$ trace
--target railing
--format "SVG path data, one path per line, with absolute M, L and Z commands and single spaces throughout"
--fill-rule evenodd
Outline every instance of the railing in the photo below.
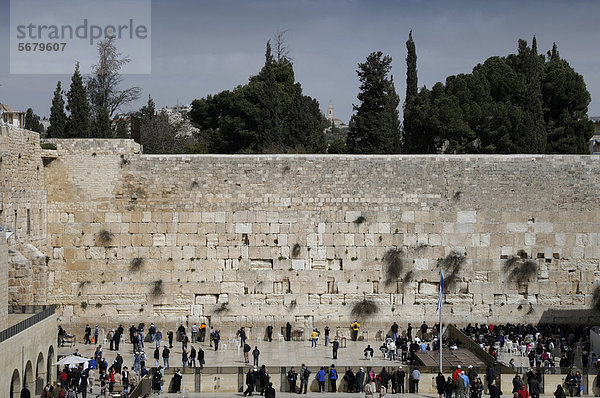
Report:
M 482 349 L 480 345 L 458 329 L 453 325 L 449 324 L 446 329 L 448 340 L 453 342 L 458 339 L 462 344 L 462 348 L 472 352 L 484 362 L 488 366 L 494 366 L 495 358 L 489 354 L 489 353 Z
M 34 315 L 0 332 L 0 343 L 10 338 L 27 329 L 37 323 L 51 316 L 55 313 L 55 306 L 46 306 L 42 307 L 36 306 L 31 307 L 36 307 L 39 309 L 43 308 L 41 312 L 38 312 Z M 13 313 L 17 313 L 26 314 L 31 312 L 10 312 Z M 25 308 L 20 308 L 24 311 L 26 311 Z

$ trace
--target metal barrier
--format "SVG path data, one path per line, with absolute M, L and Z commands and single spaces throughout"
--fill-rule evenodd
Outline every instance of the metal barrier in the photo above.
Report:
M 51 316 L 55 313 L 55 306 L 49 306 L 47 307 L 41 307 L 44 308 L 41 312 L 36 313 L 32 316 L 14 325 L 0 332 L 0 343 L 18 334 L 32 326 L 37 323 Z M 16 312 L 19 313 L 30 313 L 28 312 Z M 34 306 L 32 307 L 41 308 L 38 306 Z

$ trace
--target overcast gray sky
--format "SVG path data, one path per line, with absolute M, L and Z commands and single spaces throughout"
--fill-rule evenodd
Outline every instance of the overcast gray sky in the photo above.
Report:
M 600 93 L 600 57 L 598 51 L 600 1 L 569 0 L 443 1 L 410 0 L 402 1 L 323 0 L 291 0 L 287 1 L 265 0 L 232 1 L 152 0 L 152 75 L 126 75 L 125 84 L 141 86 L 144 98 L 125 111 L 139 108 L 150 93 L 159 107 L 183 103 L 245 83 L 250 75 L 257 73 L 264 62 L 265 43 L 279 29 L 287 29 L 286 39 L 293 58 L 296 80 L 301 82 L 305 94 L 317 98 L 324 113 L 329 103 L 333 104 L 336 117 L 348 122 L 359 86 L 355 70 L 370 52 L 379 50 L 393 57 L 392 71 L 398 92 L 403 101 L 405 88 L 405 42 L 411 28 L 416 45 L 418 58 L 419 86 L 430 86 L 452 74 L 467 73 L 478 63 L 493 55 L 505 55 L 515 51 L 519 37 L 530 41 L 533 34 L 537 36 L 539 50 L 546 52 L 555 41 L 561 54 L 584 77 L 593 100 L 589 109 L 590 116 L 600 115 L 600 99 L 594 100 Z M 59 79 L 66 87 L 70 82 L 70 75 L 9 75 L 9 1 L 0 0 L 0 55 L 0 101 L 22 111 L 31 106 L 39 115 L 48 115 L 53 91 Z

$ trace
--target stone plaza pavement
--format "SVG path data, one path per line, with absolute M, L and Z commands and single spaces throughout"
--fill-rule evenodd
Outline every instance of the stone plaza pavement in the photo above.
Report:
M 311 348 L 311 341 L 289 341 L 280 342 L 274 339 L 272 342 L 251 340 L 246 340 L 253 350 L 256 345 L 260 351 L 259 364 L 264 364 L 268 367 L 279 366 L 295 366 L 300 367 L 302 363 L 311 366 L 328 366 L 334 362 L 337 366 L 361 366 L 365 367 L 398 366 L 403 364 L 398 360 L 394 361 L 384 359 L 378 348 L 383 343 L 379 341 L 357 342 L 347 341 L 347 347 L 339 349 L 337 360 L 333 360 L 331 343 L 328 347 L 324 347 L 324 340 L 320 339 L 316 348 Z M 243 352 L 236 341 L 221 340 L 220 346 L 226 345 L 226 349 L 221 348 L 217 351 L 210 347 L 208 342 L 188 344 L 188 353 L 192 345 L 196 348 L 201 347 L 205 353 L 205 367 L 235 367 L 244 366 Z M 70 355 L 78 348 L 80 355 L 86 357 L 92 357 L 96 346 L 76 342 L 74 346 L 59 348 L 58 355 Z M 170 367 L 182 367 L 181 356 L 182 348 L 180 343 L 174 341 L 170 357 Z M 133 363 L 133 353 L 132 344 L 125 342 L 120 345 L 119 350 L 126 366 L 131 367 Z M 153 356 L 155 344 L 146 342 L 144 348 L 147 358 L 147 367 L 154 367 L 154 362 Z M 117 351 L 110 351 L 108 346 L 103 345 L 104 356 L 110 365 L 116 356 Z M 369 343 L 374 350 L 374 358 L 369 361 L 365 360 L 363 351 Z M 166 340 L 162 340 L 161 345 L 161 357 L 160 364 L 162 364 L 162 349 Z M 76 330 L 79 342 L 82 333 Z

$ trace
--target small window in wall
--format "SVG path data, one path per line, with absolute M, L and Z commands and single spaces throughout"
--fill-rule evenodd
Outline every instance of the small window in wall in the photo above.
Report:
M 31 218 L 30 209 L 28 209 L 26 210 L 27 230 L 27 235 L 30 235 L 31 233 Z
M 333 294 L 337 293 L 336 291 L 335 280 L 332 279 L 327 281 L 327 293 L 329 294 Z
M 379 294 L 379 283 L 380 282 L 376 281 L 371 282 L 373 283 L 373 293 L 375 294 Z

